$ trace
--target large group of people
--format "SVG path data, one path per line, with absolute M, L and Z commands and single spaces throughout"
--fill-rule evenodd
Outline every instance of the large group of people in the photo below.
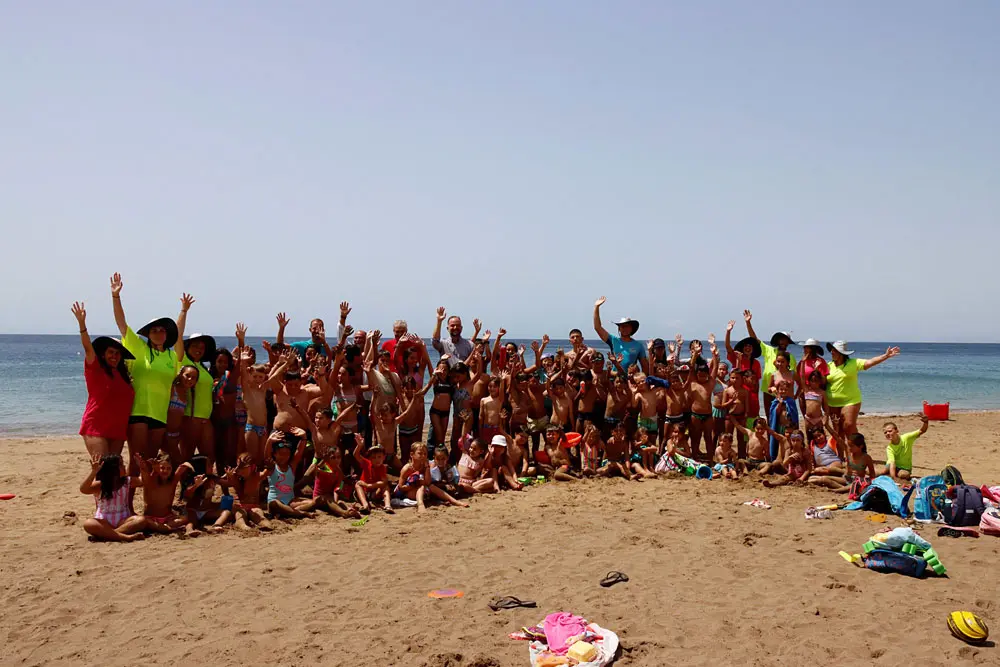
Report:
M 236 347 L 228 351 L 207 334 L 184 335 L 195 298 L 183 293 L 177 318 L 160 317 L 134 331 L 126 319 L 121 276 L 111 277 L 112 310 L 121 338 L 89 337 L 84 304 L 73 304 L 84 351 L 88 399 L 80 430 L 92 464 L 80 492 L 95 496 L 96 512 L 83 527 L 95 539 L 133 541 L 151 533 L 216 533 L 229 523 L 242 530 L 268 530 L 275 520 L 308 518 L 320 511 L 357 520 L 374 509 L 390 513 L 403 506 L 423 511 L 430 502 L 464 507 L 470 495 L 520 489 L 542 479 L 570 482 L 586 477 L 622 477 L 636 482 L 705 465 L 719 477 L 734 478 L 754 471 L 768 485 L 808 482 L 844 492 L 857 480 L 887 473 L 904 480 L 912 468 L 912 443 L 925 429 L 901 435 L 894 424 L 886 423 L 887 465 L 878 471 L 856 426 L 862 400 L 858 375 L 900 354 L 896 346 L 871 359 L 857 359 L 843 340 L 825 345 L 806 339 L 800 361 L 790 353 L 791 335 L 780 330 L 765 341 L 757 337 L 750 310 L 743 313 L 747 336 L 733 343 L 734 320 L 726 326 L 722 351 L 713 333 L 702 340 L 638 340 L 639 321 L 624 316 L 609 333 L 601 318 L 604 296 L 594 302 L 593 328 L 607 349 L 587 346 L 581 329 L 570 330 L 568 349 L 551 349 L 548 335 L 525 346 L 506 340 L 506 330 L 484 331 L 478 319 L 468 339 L 461 318 L 438 308 L 430 343 L 438 357 L 433 362 L 427 344 L 400 319 L 392 324 L 393 338 L 349 325 L 350 303 L 340 303 L 336 339 L 328 340 L 323 319 L 312 319 L 306 340 L 286 342 L 287 316 L 278 313 L 276 337 L 257 350 L 246 342 L 247 326 L 235 324 Z M 142 513 L 135 512 L 135 490 L 142 489 Z

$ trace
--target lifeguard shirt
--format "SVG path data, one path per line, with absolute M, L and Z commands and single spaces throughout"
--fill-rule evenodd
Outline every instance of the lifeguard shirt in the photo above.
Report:
M 862 395 L 858 381 L 858 374 L 862 371 L 867 360 L 850 358 L 843 365 L 839 366 L 834 363 L 829 364 L 829 373 L 827 377 L 827 386 L 826 390 L 827 402 L 830 407 L 843 407 L 862 403 Z
M 166 423 L 172 384 L 179 367 L 177 356 L 172 348 L 158 353 L 153 349 L 129 327 L 122 341 L 123 346 L 136 358 L 127 362 L 132 377 L 135 394 L 131 416 L 150 418 L 160 422 Z
M 214 382 L 210 372 L 200 363 L 193 362 L 186 354 L 181 362 L 180 366 L 190 365 L 196 367 L 199 372 L 198 378 L 194 390 L 194 396 L 193 407 L 190 401 L 185 411 L 185 415 L 208 420 L 211 416 L 213 405 Z

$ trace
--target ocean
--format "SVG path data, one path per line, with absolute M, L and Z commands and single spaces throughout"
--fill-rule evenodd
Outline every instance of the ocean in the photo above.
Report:
M 901 355 L 861 375 L 861 383 L 864 396 L 863 411 L 868 414 L 897 414 L 919 412 L 923 402 L 938 403 L 950 402 L 953 411 L 1000 409 L 1000 344 L 900 343 Z M 76 434 L 86 400 L 86 390 L 83 377 L 83 354 L 77 335 L 0 335 L 0 436 Z M 883 353 L 888 343 L 851 343 L 856 357 L 867 358 Z M 217 337 L 218 345 L 233 348 L 235 337 Z M 552 340 L 550 349 L 571 347 L 568 340 Z M 262 352 L 261 338 L 248 337 L 248 342 Z M 604 351 L 608 347 L 599 341 L 587 342 Z M 792 351 L 799 359 L 802 350 L 793 347 Z M 436 361 L 437 354 L 431 349 L 432 360 Z M 531 341 L 513 340 L 528 345 Z

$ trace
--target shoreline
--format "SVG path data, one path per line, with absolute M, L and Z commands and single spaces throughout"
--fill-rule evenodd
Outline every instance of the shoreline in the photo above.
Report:
M 53 439 L 58 438 L 80 437 L 77 432 L 40 432 L 30 431 L 24 433 L 0 434 L 0 442 L 11 440 L 21 440 L 37 438 Z M 920 416 L 918 412 L 885 411 L 887 412 L 862 412 L 858 418 L 862 420 L 878 418 L 899 418 Z M 955 422 L 954 415 L 983 415 L 1000 414 L 1000 409 L 957 409 L 950 409 L 951 418 L 945 422 L 936 422 L 942 423 Z

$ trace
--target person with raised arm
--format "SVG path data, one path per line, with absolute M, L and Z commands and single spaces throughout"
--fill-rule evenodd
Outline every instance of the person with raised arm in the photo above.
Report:
M 764 415 L 770 414 L 771 405 L 776 396 L 770 389 L 772 385 L 772 377 L 775 372 L 775 360 L 779 352 L 788 353 L 788 369 L 796 369 L 796 361 L 794 356 L 787 352 L 788 346 L 793 342 L 788 332 L 780 331 L 773 334 L 768 343 L 760 341 L 762 360 L 762 368 L 761 385 L 764 397 Z M 752 325 L 752 314 L 750 310 L 744 310 L 744 317 L 749 337 L 760 340 Z
M 861 411 L 862 395 L 858 379 L 859 373 L 870 369 L 900 354 L 900 347 L 889 347 L 884 354 L 870 359 L 859 359 L 851 358 L 855 351 L 847 349 L 846 341 L 837 341 L 826 345 L 831 354 L 826 386 L 827 408 L 831 414 L 838 414 L 842 416 L 844 433 L 848 437 L 858 432 L 857 419 Z
M 618 331 L 618 336 L 610 334 L 602 325 L 600 314 L 600 308 L 606 301 L 606 297 L 602 296 L 595 302 L 593 316 L 593 323 L 595 331 L 602 341 L 608 344 L 613 354 L 621 354 L 623 358 L 621 364 L 626 371 L 634 364 L 639 364 L 641 369 L 645 374 L 649 375 L 649 366 L 646 348 L 643 342 L 633 339 L 639 327 L 639 321 L 626 317 L 621 318 L 616 324 Z
M 137 454 L 145 458 L 154 458 L 163 445 L 166 428 L 166 420 L 172 385 L 184 353 L 183 334 L 188 311 L 195 299 L 185 292 L 181 298 L 181 311 L 177 322 L 168 317 L 155 318 L 135 332 L 128 325 L 122 303 L 121 294 L 123 283 L 120 274 L 115 273 L 110 280 L 115 320 L 121 334 L 123 347 L 135 357 L 130 370 L 135 394 L 128 427 L 128 441 L 130 454 Z M 130 456 L 130 475 L 138 477 L 139 470 Z
M 432 344 L 434 348 L 441 355 L 449 355 L 449 366 L 454 366 L 466 360 L 473 353 L 473 344 L 467 339 L 462 337 L 463 327 L 461 318 L 455 314 L 447 319 L 447 326 L 449 337 L 441 340 L 441 328 L 446 318 L 446 311 L 445 307 L 438 307 L 436 315 L 436 321 L 432 336 Z M 476 327 L 476 334 L 473 338 L 478 337 L 479 327 L 479 320 L 473 320 Z
M 86 312 L 84 302 L 74 302 L 72 311 L 79 324 L 80 336 L 85 355 L 85 379 L 88 395 L 88 400 L 81 423 L 80 432 L 90 457 L 111 454 L 120 455 L 127 437 L 128 425 L 135 394 L 126 362 L 135 358 L 118 340 L 104 336 L 91 340 L 86 323 Z

